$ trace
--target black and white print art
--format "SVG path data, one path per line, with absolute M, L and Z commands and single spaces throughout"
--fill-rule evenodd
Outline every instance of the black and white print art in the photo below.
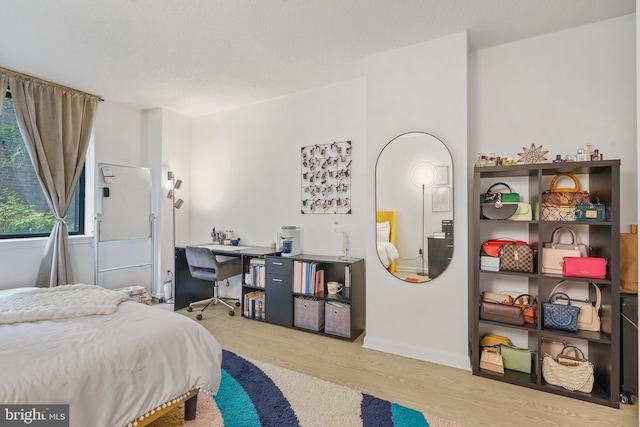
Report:
M 301 147 L 301 171 L 302 175 L 301 202 L 301 214 L 351 214 L 351 164 L 352 146 L 351 141 L 343 141 L 324 144 Z

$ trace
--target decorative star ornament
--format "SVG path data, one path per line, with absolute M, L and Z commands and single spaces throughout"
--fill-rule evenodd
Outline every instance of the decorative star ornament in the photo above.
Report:
M 546 150 L 542 150 L 543 146 L 536 147 L 533 143 L 529 149 L 523 148 L 524 152 L 518 154 L 521 158 L 516 161 L 519 163 L 521 162 L 531 164 L 537 163 L 541 163 L 548 159 L 544 156 L 550 151 Z

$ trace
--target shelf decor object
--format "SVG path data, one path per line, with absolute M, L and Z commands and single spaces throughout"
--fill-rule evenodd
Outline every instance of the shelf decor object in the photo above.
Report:
M 301 214 L 351 214 L 351 152 L 352 148 L 351 141 L 342 141 L 329 144 L 306 146 L 301 148 L 301 176 L 302 180 L 301 193 Z
M 532 164 L 541 163 L 547 160 L 545 156 L 548 152 L 548 150 L 542 150 L 543 146 L 536 147 L 533 143 L 529 149 L 523 147 L 523 152 L 518 154 L 521 158 L 516 161 L 519 163 L 523 163 Z

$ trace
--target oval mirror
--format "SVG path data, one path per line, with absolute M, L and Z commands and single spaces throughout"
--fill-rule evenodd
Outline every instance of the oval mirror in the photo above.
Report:
M 426 282 L 437 278 L 448 266 L 453 253 L 453 165 L 451 154 L 443 142 L 433 135 L 423 132 L 410 132 L 398 136 L 387 143 L 378 156 L 375 171 L 376 236 L 378 256 L 384 267 L 397 278 L 410 282 Z

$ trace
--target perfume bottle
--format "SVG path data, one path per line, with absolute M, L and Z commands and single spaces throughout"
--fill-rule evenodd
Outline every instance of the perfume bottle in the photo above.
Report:
M 342 253 L 340 257 L 339 258 L 343 260 L 350 260 L 350 248 L 349 233 L 344 231 L 342 233 Z

